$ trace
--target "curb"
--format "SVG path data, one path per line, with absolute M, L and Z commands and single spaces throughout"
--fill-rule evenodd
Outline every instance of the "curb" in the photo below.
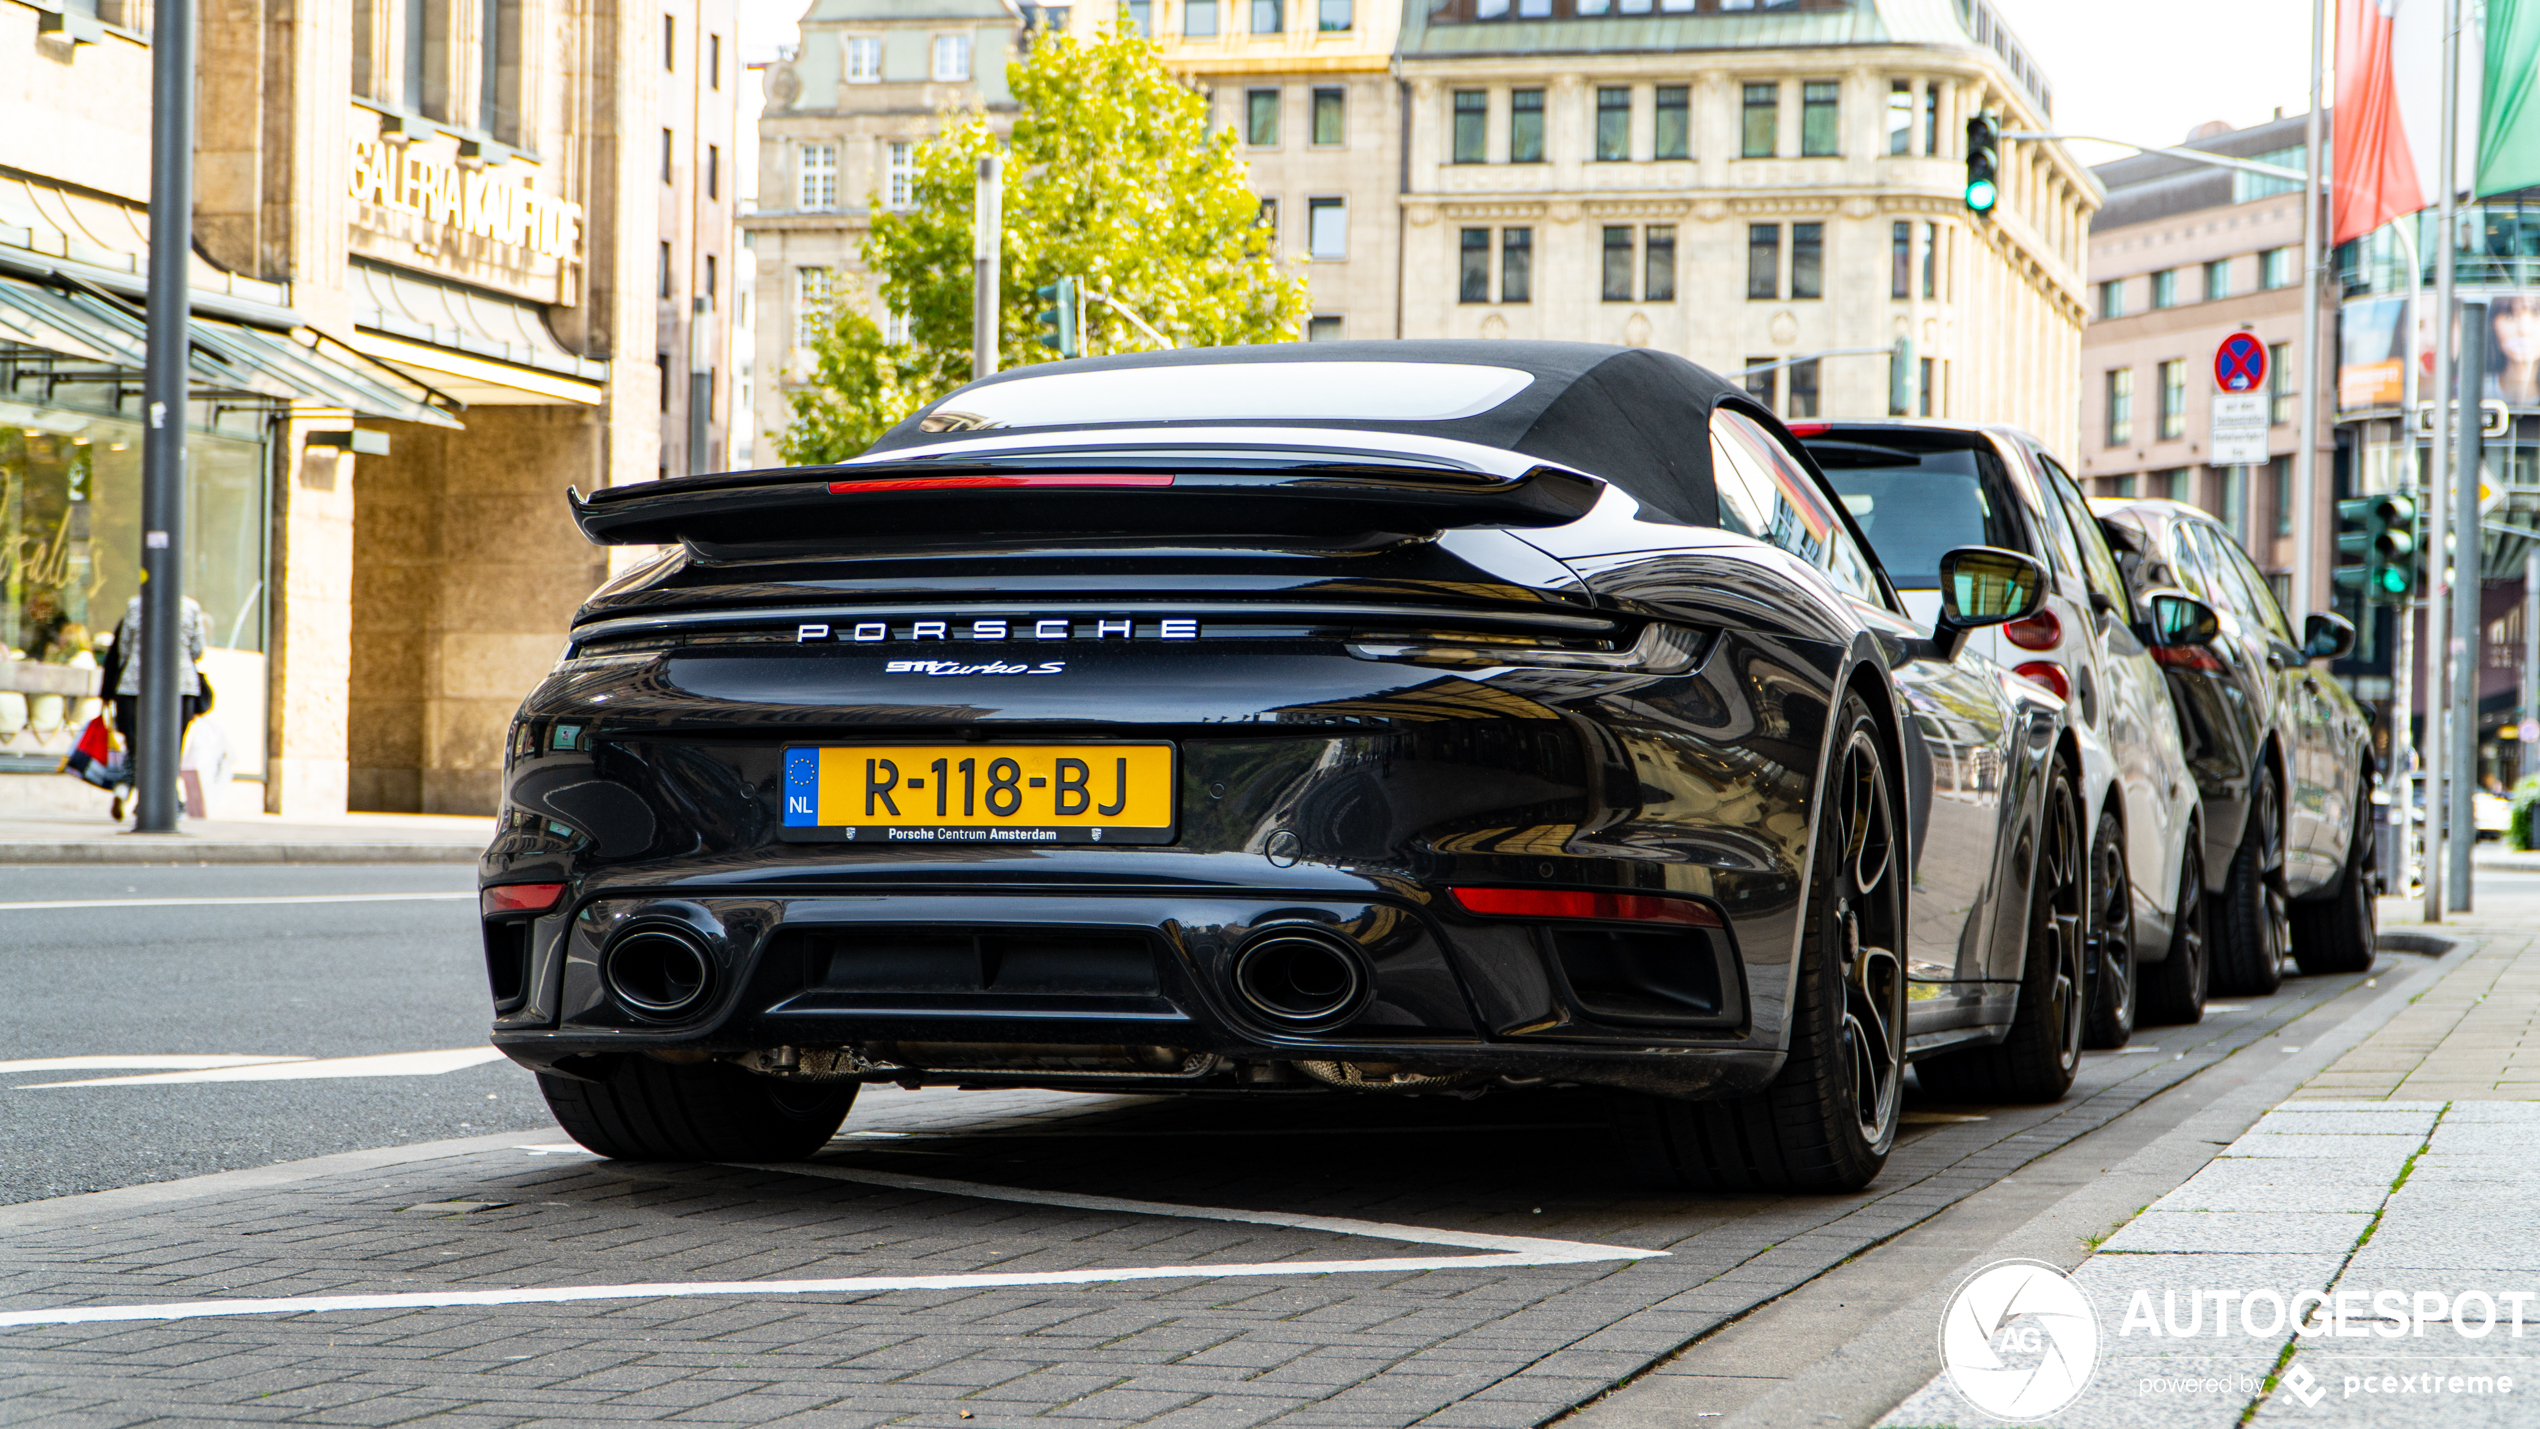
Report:
M 117 839 L 32 842 L 0 842 L 0 865 L 249 865 L 272 864 L 476 864 L 485 848 L 471 843 L 409 842 L 272 842 L 196 841 L 180 835 L 151 837 L 125 836 Z

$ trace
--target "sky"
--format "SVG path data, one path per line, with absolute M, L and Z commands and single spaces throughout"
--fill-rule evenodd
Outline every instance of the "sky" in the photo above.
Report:
M 2098 134 L 2147 145 L 2177 145 L 2199 124 L 2219 119 L 2237 128 L 2266 121 L 2280 105 L 2288 116 L 2307 112 L 2311 0 L 2133 0 L 2121 6 L 2080 0 L 1993 0 L 1996 7 L 2047 75 L 2055 91 L 2055 125 L 2060 132 Z M 2107 145 L 2076 146 L 2075 153 L 2086 163 L 2104 162 L 2125 152 Z

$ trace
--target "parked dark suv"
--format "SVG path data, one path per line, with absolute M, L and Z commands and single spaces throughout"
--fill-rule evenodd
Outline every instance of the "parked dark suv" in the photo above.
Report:
M 2208 873 L 2217 873 L 2213 963 L 2215 990 L 2243 994 L 2271 993 L 2280 983 L 2282 958 L 2288 949 L 2305 973 L 2360 971 L 2373 959 L 2378 872 L 2369 820 L 2374 771 L 2367 718 L 2343 687 L 2309 662 L 2344 655 L 2356 638 L 2352 624 L 2334 613 L 2311 614 L 2299 644 L 2265 577 L 2218 520 L 2174 500 L 2102 500 L 2092 502 L 2140 604 L 2160 590 L 2184 591 L 2211 608 L 2211 631 L 2178 632 L 2154 652 L 2166 668 L 2188 762 L 2202 792 Z

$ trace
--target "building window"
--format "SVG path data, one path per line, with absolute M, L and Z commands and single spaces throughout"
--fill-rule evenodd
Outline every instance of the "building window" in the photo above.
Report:
M 1930 83 L 1926 86 L 1923 106 L 1924 132 L 1923 153 L 1928 156 L 1942 157 L 1939 116 L 1942 96 L 1945 86 L 1938 83 Z
M 879 83 L 881 76 L 882 40 L 877 37 L 849 37 L 844 42 L 845 79 L 851 83 Z
M 1689 92 L 1688 86 L 1659 86 L 1655 91 L 1654 159 L 1686 159 L 1690 157 Z
M 1311 143 L 1318 146 L 1338 146 L 1344 142 L 1345 126 L 1345 92 L 1341 87 L 1317 88 L 1312 91 Z
M 1594 147 L 1596 160 L 1605 162 L 1628 161 L 1630 157 L 1630 134 L 1632 111 L 1631 92 L 1628 87 L 1612 86 L 1598 88 Z
M 1788 369 L 1788 386 L 1785 416 L 1791 419 L 1813 418 L 1819 414 L 1819 364 L 1816 359 L 1793 363 Z
M 670 127 L 664 127 L 661 132 L 661 158 L 660 171 L 661 181 L 666 185 L 674 183 L 675 133 Z
M 932 77 L 936 82 L 956 82 L 969 80 L 971 72 L 971 51 L 972 37 L 968 35 L 939 35 L 934 38 Z
M 1308 342 L 1339 341 L 1343 334 L 1343 319 L 1336 315 L 1317 315 L 1309 318 L 1305 335 Z
M 906 312 L 895 309 L 886 310 L 883 326 L 885 342 L 894 345 L 904 345 L 910 342 L 910 318 Z
M 886 203 L 892 210 L 904 210 L 912 206 L 915 171 L 914 143 L 906 141 L 893 141 L 886 145 Z
M 1790 286 L 1790 296 L 1794 299 L 1820 299 L 1823 295 L 1824 224 L 1820 223 L 1793 223 Z
M 1918 389 L 1918 416 L 1933 417 L 1936 413 L 1938 363 L 1932 357 L 1919 358 Z
M 2151 275 L 2151 307 L 2156 310 L 2170 308 L 2176 304 L 2176 269 L 2157 271 Z
M 2131 443 L 2132 368 L 2111 370 L 2105 373 L 2105 425 L 2104 444 L 2109 447 L 2123 447 Z
M 708 145 L 706 177 L 706 197 L 710 200 L 719 200 L 719 181 L 720 151 L 718 145 Z
M 1260 200 L 1258 218 L 1259 225 L 1268 230 L 1273 244 L 1277 244 L 1279 233 L 1279 200 L 1275 197 L 1265 197 Z
M 2268 394 L 2270 399 L 2270 425 L 2284 425 L 2294 421 L 2297 392 L 2292 380 L 2294 374 L 2289 343 L 2275 343 L 2268 346 L 2269 360 Z
M 837 206 L 838 148 L 831 144 L 803 144 L 798 151 L 799 208 L 805 211 L 827 211 Z
M 2264 290 L 2275 290 L 2292 285 L 2295 262 L 2294 250 L 2286 246 L 2263 251 L 2259 256 L 2259 287 Z
M 1741 384 L 1749 395 L 1768 410 L 1775 408 L 1775 392 L 1778 374 L 1781 369 L 1772 365 L 1778 360 L 1769 356 L 1749 357 L 1740 376 Z
M 1308 198 L 1307 205 L 1309 256 L 1319 260 L 1341 260 L 1347 258 L 1347 213 L 1344 199 L 1339 197 Z
M 2122 280 L 2109 280 L 2099 284 L 2099 316 L 2103 319 L 2114 319 L 2124 316 L 2124 286 Z
M 672 244 L 664 239 L 658 243 L 657 296 L 665 300 L 672 296 Z
M 1245 142 L 1254 147 L 1276 147 L 1279 143 L 1280 90 L 1273 88 L 1246 90 Z
M 1676 230 L 1674 225 L 1654 225 L 1647 228 L 1645 240 L 1643 300 L 1653 303 L 1674 301 L 1676 285 Z
M 2207 301 L 2225 298 L 2231 296 L 2230 279 L 2230 261 L 2226 259 L 2204 263 L 2203 267 L 2204 287 L 2204 296 Z
M 1633 280 L 1634 240 L 1633 229 L 1628 226 L 1604 226 L 1602 232 L 1601 298 L 1607 302 L 1630 302 L 1633 297 Z
M 1834 82 L 1807 82 L 1803 86 L 1801 154 L 1814 157 L 1833 156 L 1839 154 L 1839 85 Z
M 1912 295 L 1912 274 L 1913 224 L 1908 221 L 1894 221 L 1891 228 L 1891 297 L 1896 300 L 1909 299 Z
M 710 306 L 717 295 L 718 279 L 718 257 L 712 253 L 704 256 L 704 294 Z
M 1928 222 L 1923 225 L 1922 280 L 1922 296 L 1926 299 L 1936 300 L 1938 296 L 1939 253 L 1942 240 L 1938 224 Z
M 827 324 L 832 300 L 832 269 L 808 266 L 797 269 L 797 289 L 795 346 L 812 347 Z
M 1887 152 L 1891 155 L 1908 155 L 1911 151 L 1914 109 L 1911 81 L 1895 80 L 1891 84 L 1887 113 Z
M 1743 85 L 1741 156 L 1746 158 L 1773 157 L 1777 152 L 1778 84 L 1765 83 Z
M 1150 0 L 1123 0 L 1122 13 L 1132 31 L 1142 37 L 1152 37 Z
M 1186 0 L 1183 12 L 1183 35 L 1188 38 L 1208 38 L 1217 36 L 1219 32 L 1217 0 Z
M 2184 360 L 2170 360 L 2158 364 L 2158 436 L 2160 440 L 2180 440 L 2185 436 L 2186 366 Z
M 1489 299 L 1490 230 L 1486 228 L 1463 228 L 1460 235 L 1459 303 L 1487 303 Z
M 1283 0 L 1252 0 L 1251 11 L 1251 33 L 1258 35 L 1277 34 L 1283 31 Z
M 522 0 L 484 0 L 480 7 L 482 39 L 479 125 L 502 142 L 521 144 L 524 38 Z M 99 6 L 100 17 L 112 22 L 119 12 L 128 26 L 138 6 Z M 368 84 L 356 84 L 356 93 L 368 93 Z M 357 15 L 370 6 L 357 4 Z
M 1503 230 L 1501 250 L 1501 285 L 1500 300 L 1504 303 L 1529 303 L 1531 295 L 1531 228 L 1522 227 Z
M 1319 0 L 1318 11 L 1318 29 L 1327 33 L 1346 32 L 1354 27 L 1354 9 L 1352 0 Z
M 1459 164 L 1486 162 L 1487 95 L 1483 90 L 1458 90 L 1453 94 L 1452 161 Z
M 709 36 L 708 67 L 710 88 L 719 91 L 721 87 L 720 81 L 721 41 L 720 34 Z
M 1543 161 L 1544 121 L 1544 91 L 1540 89 L 1512 90 L 1509 132 L 1509 163 L 1534 163 Z
M 2292 491 L 2293 463 L 2290 457 L 2280 456 L 2271 459 L 2269 466 L 2272 483 L 2273 534 L 2278 537 L 2292 535 Z
M 1747 296 L 1750 300 L 1771 300 L 1780 297 L 1780 226 L 1776 224 L 1749 224 Z
M 675 71 L 676 41 L 676 16 L 664 14 L 664 45 L 663 54 L 665 71 Z

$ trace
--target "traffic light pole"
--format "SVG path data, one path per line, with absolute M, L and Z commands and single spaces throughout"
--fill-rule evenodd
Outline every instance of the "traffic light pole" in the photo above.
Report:
M 178 770 L 182 739 L 181 686 L 185 664 L 182 624 L 184 477 L 190 342 L 188 333 L 196 60 L 193 0 L 171 0 L 153 10 L 152 162 L 150 224 L 151 258 L 147 281 L 143 451 L 140 650 L 117 652 L 139 666 L 138 704 L 132 765 L 137 805 L 136 832 L 175 833 Z
M 2430 492 L 2424 583 L 2427 613 L 2425 636 L 2425 846 L 2423 920 L 2439 924 L 2446 908 L 2443 890 L 2448 863 L 2441 855 L 2447 831 L 2440 790 L 2447 763 L 2443 756 L 2446 723 L 2449 626 L 2446 601 L 2453 597 L 2452 546 L 2476 541 L 2479 532 L 2474 524 L 2458 543 L 2450 538 L 2451 428 L 2439 419 L 2431 424 Z M 2434 403 L 2438 414 L 2454 396 L 2455 323 L 2453 310 L 2456 242 L 2453 233 L 2456 199 L 2460 0 L 2444 0 L 2441 101 L 2446 112 L 2441 125 L 2437 190 Z
M 2476 838 L 2474 804 L 2479 758 L 2478 720 L 2483 583 L 2481 565 L 2483 537 L 2479 512 L 2483 414 L 2474 395 L 2457 403 L 2454 503 L 2455 578 L 2451 598 L 2453 675 L 2450 742 L 2448 908 L 2455 913 L 2472 909 L 2472 856 Z M 2484 296 L 2467 296 L 2460 301 L 2459 390 L 2464 394 L 2483 394 L 2488 305 Z

